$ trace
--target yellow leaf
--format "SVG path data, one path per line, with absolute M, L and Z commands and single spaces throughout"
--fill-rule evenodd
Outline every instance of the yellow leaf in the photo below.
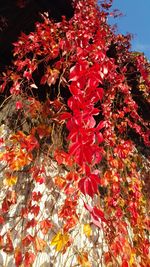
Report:
M 91 236 L 92 232 L 92 230 L 89 224 L 84 224 L 83 229 L 84 234 L 88 237 Z
M 51 242 L 52 247 L 53 246 L 56 246 L 56 250 L 59 251 L 63 250 L 66 244 L 68 243 L 69 239 L 69 235 L 67 234 L 63 234 L 60 232 L 58 232 L 53 238 Z
M 139 89 L 142 91 L 143 91 L 147 88 L 146 87 L 144 83 L 142 83 L 139 85 Z
M 135 253 L 131 253 L 130 258 L 130 260 L 129 263 L 131 267 L 133 263 L 134 265 L 135 261 Z
M 10 174 L 11 173 L 7 173 L 6 176 L 6 178 L 4 180 L 4 185 L 11 186 L 15 185 L 17 183 L 18 177 Z
M 0 160 L 3 160 L 4 154 L 3 152 L 0 152 Z

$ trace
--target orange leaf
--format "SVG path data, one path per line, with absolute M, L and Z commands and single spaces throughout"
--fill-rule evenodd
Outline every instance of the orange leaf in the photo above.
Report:
M 73 217 L 70 217 L 67 219 L 65 224 L 64 225 L 63 230 L 64 228 L 64 232 L 68 232 L 70 229 L 74 228 L 77 223 L 78 220 L 76 216 L 71 216 Z
M 71 158 L 69 154 L 61 150 L 56 150 L 54 156 L 56 160 L 58 163 L 59 164 L 66 164 L 66 165 L 71 167 L 73 164 L 74 163 L 72 158 Z
M 11 159 L 11 161 L 9 163 L 10 168 L 15 171 L 17 171 L 24 167 L 24 166 L 29 165 L 32 160 L 32 154 L 30 153 L 28 153 L 20 149 L 19 151 L 16 151 L 15 157 Z
M 104 260 L 106 265 L 112 261 L 111 254 L 109 252 L 105 252 L 104 255 Z
M 0 250 L 4 245 L 4 243 L 3 238 L 0 234 Z
M 52 226 L 52 224 L 50 220 L 48 219 L 46 219 L 40 222 L 40 228 L 42 232 L 44 235 L 47 234 L 47 233 Z
M 60 176 L 56 176 L 54 179 L 55 185 L 61 189 L 63 189 L 66 184 L 66 182 L 64 178 Z
M 69 172 L 66 177 L 66 180 L 71 181 L 77 181 L 79 178 L 80 177 L 76 174 L 78 173 L 73 172 Z
M 49 126 L 42 124 L 38 126 L 37 125 L 36 130 L 38 134 L 40 139 L 44 138 L 42 137 L 50 136 L 51 130 L 50 126 Z
M 83 252 L 79 254 L 78 253 L 77 259 L 79 264 L 83 267 L 91 267 L 92 266 L 88 259 L 88 253 L 87 252 Z
M 34 243 L 34 244 L 36 251 L 42 252 L 42 250 L 43 252 L 47 244 L 44 240 L 38 237 L 36 237 Z

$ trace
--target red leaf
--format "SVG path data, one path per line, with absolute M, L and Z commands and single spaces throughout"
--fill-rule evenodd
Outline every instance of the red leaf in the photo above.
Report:
M 77 81 L 81 75 L 84 75 L 85 71 L 88 69 L 89 65 L 90 64 L 86 61 L 81 60 L 77 62 L 75 66 L 73 66 L 70 70 L 70 81 Z
M 78 173 L 73 172 L 69 172 L 66 177 L 66 180 L 69 181 L 77 181 L 79 178 L 80 177 L 76 174 Z
M 104 92 L 103 88 L 98 88 L 97 87 L 96 92 L 100 100 L 102 100 Z
M 91 214 L 91 217 L 93 224 L 100 228 L 102 227 L 101 223 L 97 217 L 93 216 L 93 214 Z
M 92 221 L 94 224 L 100 228 L 102 227 L 101 222 L 101 221 L 106 222 L 106 218 L 105 220 L 104 215 L 103 211 L 102 211 L 96 207 L 94 207 L 94 208 L 85 203 L 84 204 L 85 208 L 90 212 Z
M 4 144 L 4 140 L 1 136 L 0 139 L 0 147 Z
M 39 144 L 37 140 L 34 136 L 29 136 L 25 139 L 27 140 L 24 140 L 24 143 L 21 143 L 21 147 L 23 148 L 27 148 L 25 149 L 29 152 L 33 151 L 33 149 L 37 148 L 35 149 L 39 148 Z
M 98 132 L 96 136 L 98 143 L 98 144 L 102 143 L 104 139 L 103 140 L 103 136 L 101 132 L 99 132 L 99 134 Z
M 77 151 L 77 154 L 79 154 L 80 143 L 78 142 L 76 143 L 72 143 L 74 144 L 70 145 L 69 152 L 71 155 L 75 155 Z
M 21 101 L 17 101 L 16 104 L 16 108 L 17 110 L 22 109 L 23 105 Z
M 3 249 L 4 252 L 8 253 L 12 253 L 14 249 L 11 236 L 9 231 L 8 233 L 7 231 L 6 240 L 5 247 Z
M 63 228 L 65 232 L 67 232 L 74 227 L 75 227 L 76 223 L 77 225 L 77 221 L 78 221 L 76 216 L 72 217 L 71 217 L 66 220 L 66 223 L 65 223 Z
M 38 205 L 34 205 L 30 207 L 30 213 L 33 214 L 35 215 L 33 216 L 37 216 L 39 214 L 40 208 Z
M 111 249 L 113 253 L 113 254 L 116 258 L 120 253 L 122 250 L 122 245 L 118 240 L 114 240 L 113 244 L 111 245 Z
M 0 224 L 4 224 L 5 221 L 4 220 L 3 216 L 0 216 Z
M 81 88 L 78 88 L 76 83 L 72 82 L 69 88 L 70 91 L 72 95 L 76 96 L 83 93 L 82 92 L 80 89 Z
M 78 186 L 82 193 L 85 195 L 87 194 L 92 197 L 97 193 L 98 185 L 100 182 L 100 178 L 99 180 L 98 176 L 94 175 L 91 174 L 89 177 L 83 178 L 79 181 Z
M 106 222 L 106 220 L 104 216 L 104 212 L 99 209 L 96 207 L 94 207 L 93 210 L 93 215 L 98 217 L 99 218 L 104 222 Z
M 63 112 L 60 116 L 60 120 L 66 120 L 71 118 L 73 116 L 68 112 Z
M 42 197 L 42 195 L 39 191 L 37 192 L 33 192 L 32 194 L 32 198 L 33 200 L 38 202 Z
M 35 254 L 30 251 L 28 252 L 26 252 L 25 255 L 24 263 L 26 267 L 31 267 L 32 263 L 33 264 L 35 260 Z
M 4 213 L 8 212 L 9 208 L 10 208 L 10 204 L 8 202 L 6 198 L 5 198 L 2 204 L 2 210 Z
M 89 204 L 84 203 L 84 207 L 91 213 L 93 209 L 94 208 L 88 205 Z
M 113 260 L 112 259 L 110 252 L 105 252 L 104 255 L 104 260 L 107 267 L 108 263 L 109 263 Z
M 121 267 L 129 267 L 129 265 L 127 261 L 125 260 L 123 260 Z
M 16 3 L 19 8 L 24 8 L 26 5 L 26 0 L 17 0 Z
M 36 178 L 35 176 L 35 181 L 40 184 L 46 183 L 45 182 L 45 177 L 43 176 L 37 176 Z
M 21 211 L 21 217 L 26 218 L 27 218 L 29 212 L 27 208 L 22 208 Z
M 15 251 L 14 255 L 16 267 L 19 267 L 21 264 L 23 259 L 22 254 L 22 253 L 19 247 L 15 249 Z
M 23 77 L 27 78 L 28 81 L 32 79 L 32 74 L 28 71 L 24 71 L 23 76 Z
M 24 239 L 23 237 L 22 242 L 23 246 L 28 246 L 34 241 L 34 237 L 29 234 L 30 235 L 27 235 Z
M 26 229 L 32 227 L 32 228 L 37 225 L 37 222 L 34 218 L 32 219 L 26 223 Z
M 100 131 L 101 129 L 105 127 L 106 122 L 104 121 L 100 121 L 96 128 L 96 130 Z

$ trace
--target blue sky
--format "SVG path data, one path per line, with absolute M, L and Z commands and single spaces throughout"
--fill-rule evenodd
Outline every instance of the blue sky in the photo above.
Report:
M 115 22 L 118 26 L 118 32 L 124 34 L 129 33 L 133 34 L 134 37 L 132 41 L 132 50 L 141 51 L 139 52 L 144 52 L 145 54 L 148 58 L 150 61 L 150 0 L 114 0 L 113 3 L 113 9 L 119 9 L 124 15 L 124 16 L 114 19 L 109 19 L 110 24 L 115 24 Z

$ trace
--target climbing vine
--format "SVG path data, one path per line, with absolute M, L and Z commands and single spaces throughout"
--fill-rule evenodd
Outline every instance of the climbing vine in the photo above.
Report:
M 42 23 L 36 22 L 35 31 L 28 35 L 22 34 L 14 45 L 14 57 L 12 65 L 1 76 L 1 93 L 6 96 L 1 105 L 0 129 L 1 133 L 0 145 L 1 173 L 1 208 L 0 223 L 1 227 L 0 244 L 2 252 L 6 257 L 6 263 L 9 255 L 16 266 L 41 266 L 35 263 L 40 253 L 47 253 L 53 266 L 58 266 L 57 260 L 62 254 L 63 262 L 61 266 L 120 266 L 124 267 L 133 266 L 149 267 L 150 263 L 148 259 L 149 251 L 148 226 L 149 228 L 148 209 L 149 196 L 145 188 L 148 187 L 148 148 L 150 144 L 149 137 L 149 126 L 145 109 L 149 107 L 149 96 L 150 80 L 149 63 L 143 54 L 130 52 L 130 36 L 117 35 L 109 25 L 107 19 L 112 1 L 104 1 L 99 7 L 96 0 L 73 1 L 74 9 L 74 15 L 68 22 L 64 16 L 61 22 L 54 22 L 44 13 Z M 67 257 L 75 258 L 75 262 L 69 263 Z M 80 249 L 77 243 L 81 240 L 84 235 Z M 50 256 L 51 250 L 54 256 Z

